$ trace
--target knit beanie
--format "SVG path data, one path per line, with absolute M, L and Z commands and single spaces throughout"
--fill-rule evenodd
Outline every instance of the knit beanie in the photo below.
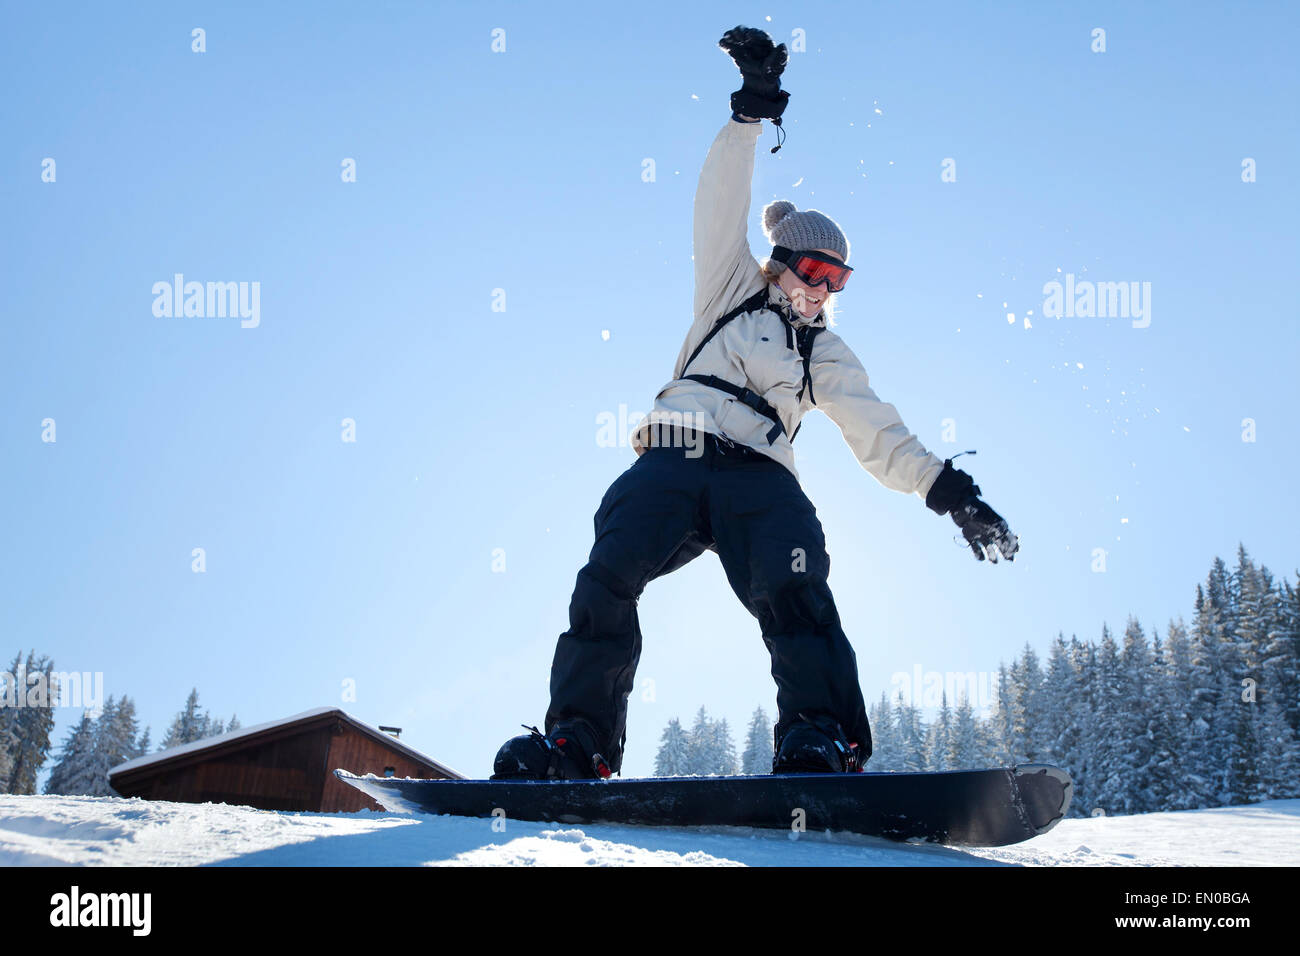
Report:
M 765 234 L 774 246 L 779 245 L 795 251 L 812 251 L 818 249 L 826 249 L 836 252 L 847 263 L 849 255 L 849 244 L 842 230 L 834 221 L 819 211 L 813 210 L 798 211 L 794 204 L 786 200 L 778 200 L 767 205 L 763 211 L 763 225 Z

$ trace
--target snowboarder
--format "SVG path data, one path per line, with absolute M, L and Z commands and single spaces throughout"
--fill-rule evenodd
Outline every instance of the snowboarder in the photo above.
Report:
M 828 300 L 850 279 L 849 243 L 838 225 L 823 213 L 778 200 L 763 209 L 763 228 L 774 249 L 761 265 L 751 253 L 746 237 L 755 149 L 764 117 L 779 127 L 789 94 L 779 87 L 788 52 L 761 30 L 737 26 L 718 41 L 742 71 L 743 87 L 731 96 L 732 114 L 710 148 L 699 179 L 694 207 L 695 317 L 669 381 L 632 438 L 638 459 L 609 487 L 595 515 L 595 542 L 571 597 L 569 628 L 559 638 L 552 666 L 545 729 L 510 739 L 497 754 L 493 778 L 576 779 L 606 777 L 621 770 L 628 702 L 642 646 L 636 604 L 648 582 L 681 567 L 708 549 L 718 554 L 732 590 L 759 622 L 778 692 L 773 772 L 788 773 L 861 771 L 871 752 L 871 737 L 853 649 L 843 631 L 827 581 L 830 566 L 820 523 L 797 478 L 792 444 L 803 415 L 817 406 L 835 422 L 864 468 L 887 488 L 919 496 L 935 513 L 952 516 L 978 560 L 1013 559 L 1019 544 L 1004 520 L 985 503 L 969 475 L 926 450 L 904 425 L 896 409 L 875 396 L 861 362 L 827 323 Z

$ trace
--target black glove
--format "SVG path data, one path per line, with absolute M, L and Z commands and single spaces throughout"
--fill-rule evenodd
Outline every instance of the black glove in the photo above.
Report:
M 1014 561 L 1014 556 L 1018 549 L 1018 538 L 1010 530 L 1005 520 L 978 497 L 971 497 L 953 512 L 952 516 L 975 555 L 982 562 L 986 556 L 993 563 L 997 563 L 999 553 L 1009 561 Z
M 927 507 L 939 514 L 950 514 L 977 558 L 982 561 L 987 557 L 993 563 L 997 562 L 999 553 L 1011 562 L 1018 549 L 1018 538 L 1011 532 L 1004 519 L 979 498 L 980 490 L 967 473 L 953 467 L 951 459 L 945 459 L 943 470 L 932 486 L 926 498 Z
M 788 52 L 785 44 L 774 45 L 770 36 L 761 29 L 739 26 L 724 33 L 718 45 L 732 57 L 739 68 L 743 78 L 742 88 L 731 95 L 731 109 L 738 114 L 754 118 L 766 118 L 779 122 L 790 95 L 780 89 L 780 77 L 788 61 Z

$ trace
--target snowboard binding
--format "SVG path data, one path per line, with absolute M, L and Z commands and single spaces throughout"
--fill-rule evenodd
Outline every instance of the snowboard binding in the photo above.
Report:
M 559 780 L 602 779 L 610 777 L 612 773 L 607 761 L 595 748 L 595 734 L 584 722 L 566 721 L 555 724 L 549 734 L 542 734 L 539 728 L 521 725 L 531 733 L 514 737 L 501 747 L 495 759 L 492 780 L 516 780 L 520 779 Z
M 772 773 L 777 774 L 816 773 L 850 773 L 863 772 L 870 751 L 849 740 L 838 722 L 828 716 L 799 714 L 799 721 L 790 727 L 776 743 Z

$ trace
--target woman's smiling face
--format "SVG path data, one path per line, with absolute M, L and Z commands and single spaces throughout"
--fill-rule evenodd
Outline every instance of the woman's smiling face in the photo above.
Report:
M 786 268 L 779 276 L 778 285 L 784 291 L 794 307 L 804 318 L 811 319 L 817 315 L 829 294 L 824 285 L 810 286 L 804 283 L 790 268 Z M 839 254 L 834 251 L 825 249 L 813 250 L 839 261 L 843 261 Z

